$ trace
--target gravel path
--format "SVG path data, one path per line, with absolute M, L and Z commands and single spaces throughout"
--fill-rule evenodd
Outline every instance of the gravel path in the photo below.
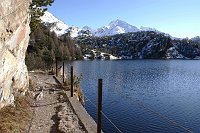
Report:
M 77 133 L 81 133 L 85 132 L 80 123 L 79 120 L 71 108 L 68 102 L 63 90 L 59 88 L 59 87 L 52 75 L 48 75 L 37 73 L 29 73 L 29 75 L 32 81 L 34 81 L 37 85 L 36 89 L 34 92 L 35 99 L 33 104 L 32 107 L 34 113 L 31 124 L 30 123 L 29 133 L 60 133 L 62 130 L 62 133 L 72 133 L 76 132 Z M 70 112 L 70 115 L 66 115 L 67 113 L 64 112 Z M 62 119 L 62 114 L 64 114 L 65 115 Z

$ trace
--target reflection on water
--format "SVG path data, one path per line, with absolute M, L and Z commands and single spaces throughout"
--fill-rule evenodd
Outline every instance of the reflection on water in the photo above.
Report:
M 66 62 L 67 67 L 73 65 L 77 75 L 83 74 L 83 79 L 81 82 L 81 86 L 85 94 L 95 103 L 97 103 L 97 80 L 101 77 L 103 80 L 103 111 L 117 126 L 124 133 L 131 133 L 135 132 L 140 133 L 146 132 L 151 133 L 160 132 L 167 133 L 171 132 L 176 133 L 191 131 L 198 133 L 200 132 L 200 61 L 196 60 L 135 60 L 131 61 L 86 61 Z M 103 117 L 103 129 L 105 133 L 117 133 L 117 130 Z M 92 117 L 96 120 L 96 110 L 87 100 L 85 107 Z

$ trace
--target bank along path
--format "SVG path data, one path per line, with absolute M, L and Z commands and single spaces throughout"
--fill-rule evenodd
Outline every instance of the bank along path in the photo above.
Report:
M 54 76 L 50 75 L 44 73 L 34 72 L 30 72 L 29 74 L 33 91 L 34 101 L 32 104 L 33 116 L 31 121 L 29 125 L 29 133 L 61 133 L 59 132 L 66 133 L 85 133 L 86 131 L 82 125 L 79 119 L 73 110 L 70 104 L 68 99 L 65 94 L 64 91 L 59 85 L 53 77 Z

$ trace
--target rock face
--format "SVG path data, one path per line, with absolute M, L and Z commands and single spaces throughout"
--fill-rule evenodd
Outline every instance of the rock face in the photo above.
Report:
M 14 99 L 14 93 L 18 92 L 23 93 L 27 90 L 29 84 L 28 73 L 27 68 L 25 64 L 25 53 L 28 45 L 29 39 L 30 28 L 29 27 L 30 18 L 29 11 L 29 7 L 31 0 L 1 0 L 0 5 L 0 54 L 1 52 L 0 61 L 0 108 L 4 106 L 5 105 L 13 103 Z

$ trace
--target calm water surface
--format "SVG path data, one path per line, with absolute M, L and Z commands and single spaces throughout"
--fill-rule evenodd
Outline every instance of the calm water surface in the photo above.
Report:
M 97 80 L 102 77 L 103 81 L 103 111 L 123 133 L 164 133 L 182 133 L 191 131 L 195 133 L 200 133 L 200 61 L 196 60 L 133 60 L 129 61 L 84 61 L 66 62 L 67 66 L 74 65 L 75 73 L 78 75 L 82 74 L 83 78 L 81 82 L 81 86 L 85 94 L 92 102 L 97 103 Z M 103 116 L 103 131 L 106 133 L 116 133 L 118 132 Z M 85 97 L 85 108 L 96 121 L 96 109 Z

